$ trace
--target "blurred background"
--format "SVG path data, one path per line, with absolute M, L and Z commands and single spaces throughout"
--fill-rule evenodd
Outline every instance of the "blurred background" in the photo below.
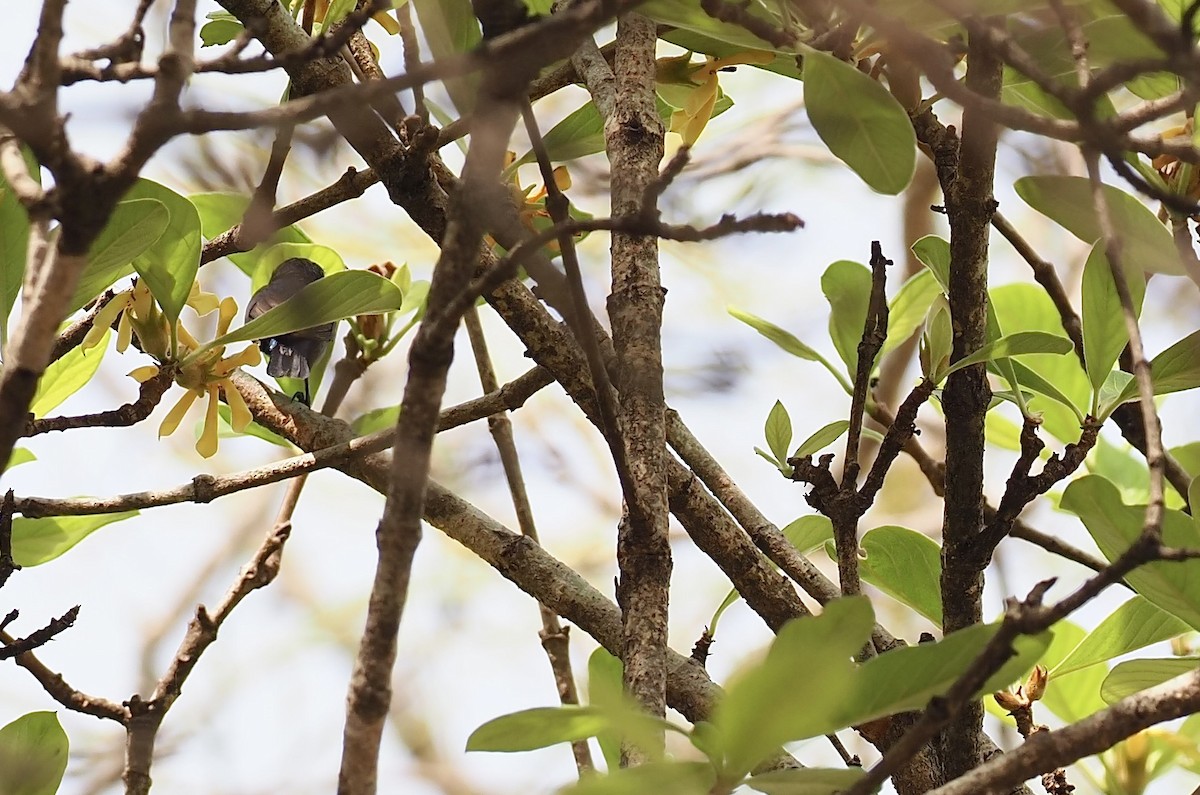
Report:
M 848 413 L 848 399 L 819 365 L 794 359 L 727 314 L 730 304 L 771 320 L 835 359 L 818 279 L 839 258 L 866 262 L 874 239 L 892 260 L 889 293 L 904 279 L 908 244 L 930 231 L 945 235 L 944 219 L 928 208 L 942 201 L 924 162 L 907 197 L 878 196 L 828 154 L 806 122 L 799 83 L 745 66 L 720 78 L 735 107 L 713 120 L 693 153 L 694 163 L 663 197 L 665 220 L 706 225 L 726 212 L 793 211 L 807 226 L 793 235 L 736 237 L 702 245 L 662 243 L 663 280 L 669 291 L 663 336 L 668 400 L 745 491 L 780 526 L 810 512 L 801 485 L 788 482 L 753 452 L 772 404 L 780 399 L 791 413 L 797 440 Z M 384 497 L 334 470 L 314 473 L 304 491 L 279 580 L 240 605 L 201 661 L 163 727 L 153 774 L 157 792 L 208 793 L 330 792 L 336 787 L 346 688 L 374 569 L 374 532 Z M 381 793 L 550 793 L 575 777 L 568 747 L 514 755 L 464 753 L 465 738 L 477 725 L 506 712 L 558 702 L 538 636 L 538 605 L 467 551 L 429 527 L 419 551 L 400 636 L 393 711 L 380 768 Z M 277 484 L 213 502 L 160 508 L 100 530 L 58 560 L 16 573 L 0 595 L 4 609 L 21 609 L 13 633 L 24 634 L 79 603 L 80 620 L 37 655 L 77 689 L 118 701 L 149 692 L 171 658 L 198 603 L 217 603 L 273 521 L 286 484 Z M 512 416 L 542 544 L 612 597 L 619 493 L 606 447 L 560 390 L 551 385 Z M 77 430 L 28 440 L 37 459 L 4 477 L 19 496 L 107 495 L 175 486 L 201 473 L 228 473 L 279 459 L 288 453 L 254 438 L 224 439 L 216 458 L 201 460 L 185 432 L 159 441 L 156 427 L 175 400 L 169 395 L 150 419 L 130 429 Z M 389 260 L 427 280 L 438 250 L 376 185 L 365 196 L 300 223 L 315 242 L 335 248 L 353 269 Z M 23 669 L 0 665 L 0 725 L 32 710 L 57 709 L 72 743 L 65 795 L 118 792 L 124 736 L 121 727 L 60 709 Z M 142 174 L 182 193 L 254 190 L 271 146 L 268 131 L 178 138 L 158 154 Z M 1010 190 L 1017 175 L 1076 170 L 1071 151 L 1011 134 L 1004 139 L 997 185 L 1000 206 L 1076 294 L 1087 248 L 1026 206 Z M 499 460 L 483 422 L 438 437 L 433 476 L 509 526 L 516 527 Z M 77 83 L 61 92 L 73 146 L 101 160 L 118 152 L 151 84 Z M 686 654 L 730 588 L 719 570 L 675 527 L 671 645 Z M 327 185 L 360 160 L 322 120 L 301 127 L 278 193 L 281 206 Z M 941 505 L 911 462 L 901 457 L 863 528 L 895 523 L 938 537 Z M 1015 539 L 1001 546 L 989 578 L 988 611 L 1047 576 L 1060 576 L 1060 595 L 1087 572 Z M 236 76 L 196 75 L 185 93 L 187 106 L 248 110 L 276 104 L 286 85 L 282 72 Z M 1149 285 L 1145 323 L 1149 349 L 1155 353 L 1199 325 L 1194 292 L 1160 276 Z M 718 682 L 770 642 L 770 631 L 740 602 L 723 617 L 708 668 Z M 64 54 L 110 41 L 125 30 L 136 4 L 75 0 L 67 6 Z M 109 350 L 94 382 L 54 413 L 76 414 L 116 407 L 137 393 L 127 373 L 147 359 Z M 339 416 L 347 419 L 400 400 L 406 367 L 403 345 L 356 384 Z M 36 29 L 37 3 L 13 3 L 5 11 L 7 44 L 0 49 L 0 85 L 11 86 Z M 601 155 L 570 163 L 572 201 L 589 212 L 607 214 L 607 160 Z M 481 312 L 501 382 L 513 379 L 530 366 L 518 341 L 485 307 Z M 608 236 L 592 234 L 580 249 L 591 303 L 603 320 Z M 1168 447 L 1196 438 L 1197 400 L 1185 394 L 1164 401 L 1163 416 Z M 201 269 L 205 289 L 246 303 L 250 282 L 224 259 Z M 875 608 L 888 628 L 911 641 L 935 627 L 878 593 Z M 1041 504 L 1027 517 L 1034 526 L 1094 550 L 1080 523 Z M 463 334 L 446 399 L 447 406 L 481 394 Z M 994 285 L 1029 279 L 1028 267 L 996 236 L 990 277 Z M 583 89 L 569 88 L 535 105 L 544 130 L 587 100 Z M 385 73 L 402 72 L 400 41 L 370 27 Z M 1014 455 L 997 448 L 988 459 L 990 496 L 998 499 Z M 147 60 L 162 50 L 167 8 L 159 2 L 147 20 Z M 1076 618 L 1090 627 L 1127 596 L 1110 591 Z M 838 762 L 827 742 L 815 739 L 797 750 L 807 764 Z M 940 456 L 938 416 L 928 407 L 922 414 L 922 442 Z M 571 652 L 581 679 L 595 642 L 575 629 Z M 894 403 L 915 383 L 915 366 L 892 366 Z M 849 731 L 841 738 L 868 763 L 877 757 Z M 453 106 L 439 86 L 429 86 L 430 97 L 445 109 Z M 454 144 L 442 151 L 453 168 L 462 162 Z M 1015 744 L 1015 733 L 992 727 L 1004 744 Z M 1125 443 L 1108 427 L 1103 434 L 1120 451 Z M 952 108 L 938 106 L 943 122 L 954 122 Z M 529 168 L 521 183 L 541 181 Z M 201 0 L 200 15 L 219 8 Z

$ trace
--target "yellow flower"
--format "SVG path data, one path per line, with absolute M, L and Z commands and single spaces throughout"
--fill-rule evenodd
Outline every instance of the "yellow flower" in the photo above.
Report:
M 745 64 L 761 65 L 771 63 L 775 56 L 771 53 L 759 51 L 746 51 L 719 58 L 706 54 L 704 63 L 691 65 L 691 53 L 676 57 L 660 59 L 656 65 L 659 84 L 681 84 L 695 86 L 688 92 L 684 105 L 672 115 L 669 131 L 680 134 L 685 144 L 690 146 L 696 142 L 710 119 L 719 95 L 718 72 L 733 66 Z
M 207 397 L 207 405 L 201 435 L 194 448 L 206 459 L 216 453 L 218 445 L 218 410 L 219 398 L 222 391 L 230 408 L 230 423 L 235 431 L 242 432 L 252 420 L 251 412 L 229 377 L 233 370 L 243 366 L 252 366 L 260 363 L 261 355 L 258 346 L 252 343 L 236 354 L 226 357 L 224 345 L 212 348 L 194 361 L 180 367 L 175 377 L 176 382 L 185 388 L 185 392 L 164 419 L 159 428 L 159 438 L 172 434 L 179 426 L 197 399 Z M 233 298 L 227 297 L 212 305 L 219 313 L 216 336 L 224 336 L 239 310 Z M 183 362 L 189 352 L 202 347 L 180 322 L 177 328 Z M 132 370 L 129 375 L 141 383 L 159 373 L 158 365 L 149 365 Z M 202 304 L 211 304 L 216 300 L 213 295 L 213 301 L 203 300 Z
M 514 168 L 507 178 L 507 184 L 514 203 L 517 207 L 521 223 L 532 232 L 537 232 L 552 224 L 545 202 L 548 192 L 546 185 L 524 187 L 520 184 L 518 171 Z M 571 178 L 565 165 L 553 169 L 554 181 L 560 191 L 567 191 L 571 185 Z M 506 152 L 505 169 L 511 167 L 516 157 L 514 152 Z M 557 241 L 552 241 L 545 246 L 552 252 L 557 253 L 559 249 Z

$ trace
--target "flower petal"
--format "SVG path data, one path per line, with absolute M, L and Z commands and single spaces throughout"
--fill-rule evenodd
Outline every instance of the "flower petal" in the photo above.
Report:
M 231 297 L 225 297 L 220 303 L 220 312 L 217 325 L 216 336 L 220 337 L 227 333 L 230 325 L 238 312 L 238 307 L 236 301 Z
M 243 398 L 229 379 L 225 379 L 220 382 L 230 409 L 230 424 L 234 431 L 242 433 L 254 418 Z
M 117 296 L 96 314 L 91 328 L 80 345 L 81 349 L 85 351 L 97 345 L 118 315 L 129 303 L 128 295 L 123 293 Z
M 157 365 L 146 365 L 134 369 L 127 374 L 140 383 L 144 383 L 157 375 L 160 369 Z
M 202 393 L 188 389 L 164 419 L 159 429 L 159 438 L 172 434 L 176 429 L 195 401 Z
M 203 428 L 200 437 L 195 446 L 196 451 L 204 458 L 209 458 L 216 453 L 218 446 L 218 390 L 215 385 L 208 388 L 208 401 Z

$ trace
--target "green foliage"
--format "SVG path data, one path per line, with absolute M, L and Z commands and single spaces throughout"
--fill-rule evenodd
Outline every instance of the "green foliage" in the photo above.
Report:
M 905 190 L 915 170 L 916 140 L 908 114 L 891 93 L 878 82 L 851 65 L 822 52 L 810 49 L 804 55 L 804 100 L 811 123 L 829 150 L 859 175 L 868 186 L 881 193 L 895 195 Z
M 1089 405 L 1092 392 L 1090 382 L 1075 356 L 1060 353 L 1040 353 L 1027 355 L 1009 361 L 1021 387 L 1037 393 L 1029 407 L 1042 415 L 1042 427 L 1060 440 L 1071 442 L 1078 439 L 1084 416 L 1081 406 Z M 1037 331 L 1067 339 L 1057 311 L 1047 293 L 1037 284 L 1020 283 L 1001 286 L 990 290 L 990 299 L 998 327 L 1006 335 L 1020 332 Z
M 377 314 L 398 309 L 403 304 L 403 296 L 398 288 L 388 280 L 368 271 L 341 271 L 308 285 L 293 297 L 239 328 L 208 343 L 190 355 L 186 361 L 190 361 L 213 347 L 239 342 L 278 336 L 314 326 L 363 314 Z
M 202 247 L 200 218 L 195 206 L 184 197 L 162 185 L 143 178 L 138 180 L 125 195 L 125 199 L 149 198 L 162 203 L 169 213 L 169 222 L 166 230 L 147 248 L 133 258 L 133 267 L 145 282 L 169 321 L 173 324 L 178 318 L 195 281 Z
M 754 789 L 767 795 L 834 795 L 849 788 L 866 774 L 859 768 L 838 769 L 804 768 L 777 770 L 753 776 L 746 782 Z M 871 792 L 879 792 L 877 786 Z
M 851 383 L 853 383 L 857 370 L 858 346 L 862 337 L 870 301 L 871 283 L 870 270 L 858 263 L 844 260 L 832 263 L 822 275 L 821 284 L 822 290 L 830 305 L 829 333 L 835 348 L 846 366 Z
M 802 442 L 791 456 L 798 458 L 816 454 L 842 437 L 847 431 L 849 427 L 849 422 L 845 420 L 839 420 L 830 423 L 819 429 Z
M 1117 291 L 1110 264 L 1104 253 L 1103 243 L 1096 243 L 1084 267 L 1082 282 L 1082 326 L 1085 360 L 1090 381 L 1095 391 L 1092 412 L 1098 411 L 1101 390 L 1120 354 L 1128 342 L 1128 333 L 1123 310 Z M 1127 270 L 1125 279 L 1135 308 L 1139 316 L 1145 292 L 1145 280 L 1140 272 Z
M 17 198 L 15 192 L 9 188 L 4 175 L 0 172 L 0 344 L 6 344 L 8 319 L 21 289 L 25 269 L 30 231 L 30 223 L 25 209 Z M 40 168 L 27 149 L 21 148 L 31 177 L 40 182 Z
M 245 194 L 214 192 L 193 194 L 187 198 L 195 205 L 199 214 L 203 236 L 211 240 L 241 222 L 250 200 Z M 267 247 L 277 243 L 308 243 L 312 240 L 297 226 L 291 225 L 276 231 L 265 244 L 247 252 L 228 255 L 229 259 L 250 277 L 254 275 L 259 261 Z
M 1140 691 L 1160 684 L 1181 675 L 1194 671 L 1200 664 L 1200 658 L 1185 658 L 1146 659 L 1126 661 L 1115 666 L 1105 679 L 1100 692 L 1105 702 L 1111 704 Z
M 1158 642 L 1181 635 L 1190 629 L 1188 624 L 1154 605 L 1143 597 L 1135 595 L 1109 615 L 1091 632 L 1061 661 L 1050 672 L 1051 676 L 1060 676 L 1098 664 Z
M 933 302 L 942 292 L 941 286 L 931 271 L 921 271 L 905 282 L 889 304 L 888 330 L 886 339 L 880 354 L 881 358 L 910 338 L 923 323 Z
M 138 515 L 138 510 L 107 514 L 34 518 L 17 517 L 13 519 L 12 542 L 12 555 L 16 563 L 24 567 L 36 566 L 59 557 L 96 530 L 107 525 Z
M 865 556 L 860 562 L 860 577 L 889 596 L 912 608 L 938 626 L 942 625 L 942 606 L 940 590 L 941 550 L 937 543 L 923 534 L 903 527 L 886 525 L 871 530 L 864 534 L 860 545 Z
M 39 381 L 37 389 L 29 410 L 35 417 L 42 418 L 89 382 L 98 370 L 106 350 L 111 331 L 106 331 L 99 345 L 86 351 L 81 347 L 75 347 L 55 362 L 49 365 Z
M 1064 337 L 1050 333 L 1035 331 L 1026 331 L 1006 335 L 986 344 L 974 353 L 962 358 L 949 367 L 945 374 L 948 375 L 970 365 L 1004 359 L 1020 355 L 1035 354 L 1048 354 L 1063 355 L 1074 349 L 1072 343 Z
M 843 374 L 837 369 L 822 355 L 789 332 L 761 318 L 733 307 L 727 307 L 729 314 L 752 328 L 787 352 L 799 358 L 820 363 L 835 377 L 847 394 L 852 394 L 852 386 Z
M 1079 516 L 1104 556 L 1111 562 L 1119 557 L 1140 535 L 1144 518 L 1144 507 L 1124 505 L 1117 487 L 1102 477 L 1089 475 L 1072 482 L 1062 495 L 1061 507 Z M 1180 562 L 1158 562 L 1140 567 L 1126 575 L 1125 580 L 1136 592 L 1158 607 L 1182 620 L 1194 628 L 1200 628 L 1200 559 Z M 1200 548 L 1200 533 L 1189 515 L 1169 509 L 1164 512 L 1162 534 L 1164 543 L 1170 546 L 1189 548 Z
M 474 14 L 470 0 L 412 0 L 412 6 L 416 12 L 429 53 L 434 59 L 443 59 L 473 50 L 482 41 L 482 33 L 479 23 Z M 460 115 L 468 115 L 473 109 L 480 79 L 476 72 L 468 75 L 445 79 L 445 87 Z
M 1112 186 L 1105 185 L 1103 191 L 1108 203 L 1115 232 L 1122 241 L 1122 252 L 1125 266 L 1153 273 L 1182 274 L 1183 269 L 1169 231 L 1140 200 Z M 1032 207 L 1062 226 L 1085 243 L 1092 244 L 1103 238 L 1092 200 L 1092 190 L 1089 180 L 1081 177 L 1063 176 L 1028 176 L 1017 180 L 1014 187 L 1019 196 Z
M 150 198 L 124 200 L 117 205 L 104 228 L 89 249 L 88 264 L 82 273 L 70 306 L 72 313 L 82 307 L 117 280 L 133 273 L 133 260 L 158 242 L 170 226 L 170 212 L 163 202 Z
M 239 19 L 232 14 L 224 11 L 215 11 L 207 13 L 205 18 L 209 20 L 201 28 L 199 33 L 203 47 L 226 44 L 234 40 L 242 31 L 243 27 Z
M 6 795 L 55 795 L 63 777 L 68 761 L 69 741 L 54 712 L 45 711 L 29 713 L 0 728 L 0 790 Z

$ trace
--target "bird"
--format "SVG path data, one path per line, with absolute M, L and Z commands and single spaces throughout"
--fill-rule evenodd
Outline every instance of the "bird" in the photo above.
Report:
M 259 347 L 268 358 L 267 375 L 304 379 L 305 389 L 302 396 L 298 393 L 293 398 L 311 406 L 309 378 L 312 369 L 333 337 L 335 323 L 321 325 L 259 340 Z M 320 266 L 308 259 L 296 257 L 286 260 L 276 267 L 267 283 L 252 296 L 247 307 L 245 319 L 249 322 L 293 297 L 306 286 L 323 278 L 324 273 Z

